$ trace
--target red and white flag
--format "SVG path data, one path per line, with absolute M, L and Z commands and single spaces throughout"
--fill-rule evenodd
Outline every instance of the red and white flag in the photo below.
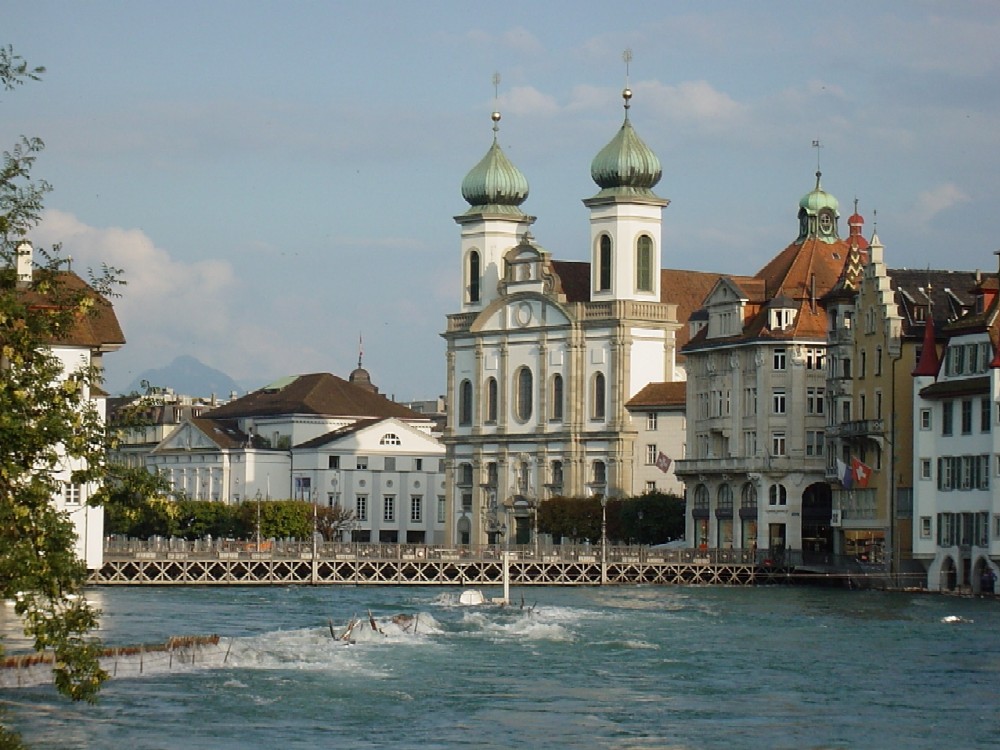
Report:
M 661 451 L 660 451 L 656 460 L 655 464 L 662 472 L 667 473 L 673 461 Z
M 859 488 L 866 488 L 873 470 L 857 458 L 852 456 L 851 459 L 851 470 L 852 486 Z

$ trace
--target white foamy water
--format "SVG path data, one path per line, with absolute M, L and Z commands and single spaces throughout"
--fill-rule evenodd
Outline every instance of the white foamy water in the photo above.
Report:
M 8 718 L 33 748 L 160 750 L 233 750 L 254 747 L 313 750 L 319 747 L 444 749 L 473 747 L 702 748 L 994 747 L 1000 666 L 1000 609 L 995 601 L 921 595 L 798 589 L 676 588 L 531 588 L 512 592 L 513 606 L 461 606 L 456 589 L 380 587 L 222 588 L 109 588 L 94 592 L 104 610 L 103 637 L 110 646 L 162 642 L 172 635 L 219 635 L 219 644 L 161 654 L 121 657 L 105 667 L 116 672 L 96 706 L 79 706 L 57 697 L 50 686 L 0 687 Z

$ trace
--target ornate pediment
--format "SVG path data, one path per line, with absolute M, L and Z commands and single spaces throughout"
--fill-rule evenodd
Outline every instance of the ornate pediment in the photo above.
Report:
M 208 437 L 205 433 L 189 422 L 185 422 L 164 439 L 156 448 L 157 452 L 168 451 L 196 451 L 219 450 L 219 445 Z

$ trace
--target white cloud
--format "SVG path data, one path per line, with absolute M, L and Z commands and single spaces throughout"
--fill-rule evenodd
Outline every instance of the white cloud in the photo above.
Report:
M 641 81 L 632 86 L 636 98 L 648 98 L 660 116 L 673 121 L 694 121 L 700 123 L 710 123 L 720 126 L 730 126 L 745 117 L 746 108 L 727 94 L 718 90 L 705 80 L 683 82 L 672 86 L 663 84 L 657 81 Z
M 144 361 L 143 369 L 165 364 L 179 354 L 189 353 L 202 357 L 216 349 L 218 339 L 229 331 L 232 315 L 232 302 L 236 297 L 236 280 L 232 265 L 226 260 L 207 259 L 192 263 L 179 262 L 159 247 L 141 230 L 116 227 L 99 228 L 88 226 L 70 213 L 49 209 L 44 212 L 43 221 L 32 236 L 41 246 L 62 243 L 61 255 L 72 258 L 73 269 L 86 278 L 86 269 L 97 268 L 104 264 L 122 269 L 126 285 L 118 290 L 122 297 L 112 300 L 127 340 L 127 359 Z
M 912 217 L 915 222 L 926 225 L 933 221 L 937 215 L 948 210 L 957 205 L 971 200 L 970 196 L 953 183 L 949 182 L 919 193 L 912 211 Z
M 515 87 L 504 93 L 499 98 L 500 111 L 522 116 L 531 115 L 552 116 L 559 112 L 560 108 L 554 97 L 543 93 L 530 86 Z

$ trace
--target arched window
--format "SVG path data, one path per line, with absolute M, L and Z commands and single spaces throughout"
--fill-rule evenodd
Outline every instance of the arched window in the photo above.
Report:
M 550 420 L 556 422 L 561 422 L 563 418 L 563 404 L 564 400 L 563 383 L 563 379 L 561 374 L 555 374 L 552 379 L 551 406 L 551 415 Z
M 460 385 L 459 392 L 459 424 L 466 426 L 471 424 L 472 420 L 472 404 L 473 396 L 472 383 L 468 380 L 463 380 Z
M 594 377 L 593 382 L 593 398 L 592 402 L 593 408 L 593 419 L 604 419 L 606 415 L 606 381 L 603 373 L 598 372 Z
M 489 424 L 495 424 L 497 420 L 498 404 L 498 387 L 496 379 L 491 377 L 487 382 L 487 399 L 485 421 Z
M 643 235 L 638 238 L 637 244 L 636 263 L 636 286 L 638 291 L 644 291 L 649 292 L 653 291 L 653 252 L 652 239 L 647 235 Z
M 769 504 L 783 506 L 787 504 L 787 497 L 786 488 L 781 484 L 771 485 L 769 492 Z
M 517 372 L 515 378 L 516 388 L 515 409 L 517 418 L 522 422 L 530 419 L 532 415 L 533 403 L 533 377 L 530 369 L 526 367 L 520 367 Z
M 480 265 L 480 256 L 478 251 L 474 250 L 469 253 L 468 276 L 469 302 L 480 302 L 480 276 L 481 272 Z
M 719 487 L 718 496 L 717 509 L 724 514 L 728 513 L 731 516 L 733 508 L 733 495 L 731 486 L 728 484 L 723 484 Z
M 611 238 L 607 235 L 601 235 L 599 243 L 598 272 L 598 291 L 608 291 L 611 289 L 612 245 Z
M 391 445 L 396 446 L 401 445 L 401 440 L 396 434 L 392 433 L 385 433 L 380 440 L 380 445 Z
M 695 489 L 694 494 L 694 498 L 693 509 L 697 511 L 702 511 L 707 514 L 709 506 L 710 497 L 708 487 L 703 484 L 698 484 Z
M 753 509 L 757 508 L 757 490 L 754 484 L 750 482 L 748 482 L 743 485 L 741 493 L 741 506 L 748 509 L 753 508 Z

